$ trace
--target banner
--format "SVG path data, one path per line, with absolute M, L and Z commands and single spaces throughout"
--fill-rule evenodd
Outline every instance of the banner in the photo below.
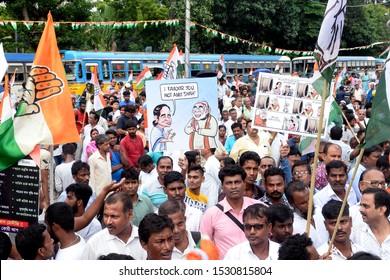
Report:
M 253 125 L 260 129 L 273 131 L 284 132 L 306 136 L 315 136 L 318 131 L 318 126 L 321 107 L 321 97 L 311 84 L 312 80 L 295 77 L 288 77 L 276 74 L 260 73 L 256 95 L 255 106 L 255 113 Z M 330 106 L 330 99 L 325 102 L 325 116 L 329 116 Z M 324 137 L 325 129 L 322 129 L 322 134 Z M 324 123 L 327 124 L 327 117 Z
M 206 148 L 216 148 L 218 138 L 218 113 L 217 84 L 216 77 L 211 78 L 186 79 L 174 80 L 164 80 L 146 81 L 146 92 L 153 94 L 153 97 L 148 99 L 149 141 L 150 151 L 169 151 L 188 150 Z

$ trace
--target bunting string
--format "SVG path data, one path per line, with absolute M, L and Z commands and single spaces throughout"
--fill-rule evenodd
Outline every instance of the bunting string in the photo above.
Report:
M 119 22 L 115 21 L 99 22 L 54 22 L 54 26 L 59 29 L 61 25 L 70 25 L 73 30 L 78 30 L 85 27 L 89 28 L 93 27 L 100 28 L 110 27 L 114 29 L 119 29 L 124 28 L 129 29 L 139 27 L 146 29 L 147 27 L 172 26 L 178 26 L 180 21 L 184 21 L 181 19 L 171 19 L 169 20 L 153 20 L 131 21 L 127 21 Z M 271 54 L 286 55 L 309 56 L 313 56 L 313 51 L 303 50 L 294 50 L 279 48 L 274 48 L 268 44 L 256 42 L 228 34 L 211 28 L 196 22 L 191 21 L 190 27 L 193 28 L 198 27 L 204 29 L 207 34 L 213 37 L 218 37 L 225 40 L 230 43 L 241 43 L 261 48 L 263 52 Z M 29 31 L 33 25 L 42 26 L 46 21 L 34 21 L 12 20 L 0 20 L 0 27 L 10 25 L 16 31 L 18 28 L 18 24 L 23 24 Z M 365 50 L 376 46 L 390 43 L 390 39 L 386 41 L 376 42 L 367 45 L 348 48 L 340 48 L 340 51 Z

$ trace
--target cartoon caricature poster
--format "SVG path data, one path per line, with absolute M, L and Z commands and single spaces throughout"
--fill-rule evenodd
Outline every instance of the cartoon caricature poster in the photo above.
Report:
M 318 130 L 321 107 L 321 96 L 314 89 L 311 84 L 313 80 L 286 76 L 281 75 L 261 73 L 259 77 L 255 103 L 255 109 L 254 126 L 267 130 L 291 133 L 307 136 L 312 136 L 317 134 Z M 328 98 L 325 103 L 322 133 L 323 137 L 330 110 L 330 98 Z
M 216 148 L 218 138 L 218 120 L 217 80 L 214 76 L 213 78 L 184 79 L 172 80 L 155 80 L 146 82 L 146 90 L 148 98 L 147 104 L 148 108 L 148 117 L 149 149 L 154 152 L 159 151 L 168 151 L 189 150 L 205 148 Z

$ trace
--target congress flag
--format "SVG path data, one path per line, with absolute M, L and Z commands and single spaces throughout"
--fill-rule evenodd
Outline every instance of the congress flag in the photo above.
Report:
M 94 66 L 92 74 L 90 83 L 93 85 L 94 93 L 94 111 L 99 115 L 100 115 L 105 106 L 106 102 L 105 102 L 103 94 L 101 94 L 101 91 L 98 78 L 97 70 L 97 66 Z
M 8 68 L 8 64 L 6 60 L 3 48 L 3 44 L 1 42 L 0 44 L 0 82 L 2 81 L 5 74 Z
M 174 44 L 174 46 L 172 50 L 169 55 L 164 67 L 164 71 L 162 79 L 166 80 L 170 79 L 174 79 L 181 78 L 179 74 L 179 66 L 181 66 L 181 58 L 178 50 L 176 44 Z
M 371 116 L 366 128 L 366 133 L 364 147 L 366 149 L 390 139 L 390 75 L 390 52 L 385 62 L 385 65 L 380 78 L 377 90 L 375 96 L 373 100 Z
M 76 128 L 70 93 L 60 55 L 55 34 L 52 16 L 49 12 L 47 22 L 38 46 L 32 67 L 26 82 L 26 90 L 23 95 L 14 118 L 7 119 L 0 127 L 0 171 L 5 169 L 24 157 L 32 151 L 37 144 L 61 144 L 81 141 Z
M 144 85 L 146 80 L 152 80 L 153 78 L 153 77 L 148 66 L 146 66 L 141 73 L 137 76 L 136 81 L 136 87 L 138 88 L 142 88 Z

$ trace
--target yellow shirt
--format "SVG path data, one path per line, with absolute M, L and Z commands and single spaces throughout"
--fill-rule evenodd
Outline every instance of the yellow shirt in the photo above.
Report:
M 230 157 L 234 159 L 237 163 L 238 162 L 241 155 L 246 151 L 252 151 L 256 152 L 262 159 L 265 156 L 273 156 L 271 147 L 270 146 L 268 140 L 265 140 L 264 137 L 260 137 L 259 145 L 257 145 L 252 141 L 248 135 L 245 135 L 237 140 L 234 144 L 232 149 L 230 153 Z
M 198 195 L 195 194 L 189 191 L 188 187 L 186 190 L 186 192 L 185 203 L 192 207 L 196 208 L 200 210 L 204 213 L 206 210 L 207 205 L 208 203 L 208 199 L 205 195 L 201 193 Z

